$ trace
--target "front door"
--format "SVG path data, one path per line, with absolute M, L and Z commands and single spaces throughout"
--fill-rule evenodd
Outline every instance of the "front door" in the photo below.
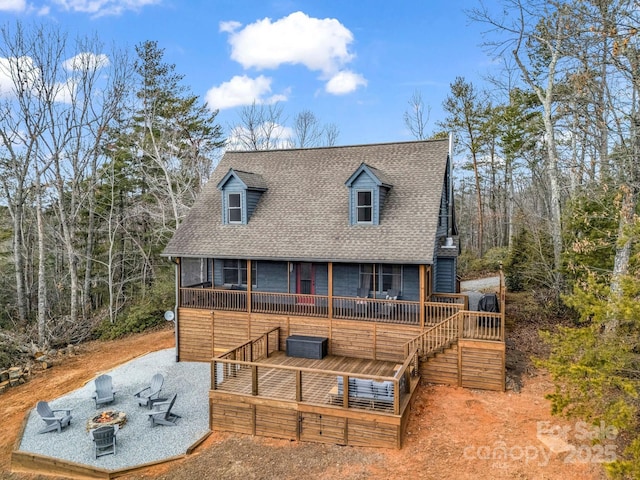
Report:
M 297 296 L 297 303 L 314 303 L 314 299 L 311 295 L 315 295 L 315 269 L 313 263 L 298 263 L 296 270 L 297 270 L 296 293 L 305 296 Z

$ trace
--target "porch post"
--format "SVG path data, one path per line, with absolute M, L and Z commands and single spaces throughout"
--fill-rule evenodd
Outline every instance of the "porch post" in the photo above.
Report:
M 248 259 L 247 262 L 247 300 L 246 298 L 247 304 L 247 313 L 251 313 L 252 309 L 252 260 Z
M 332 355 L 332 335 L 333 313 L 333 262 L 328 262 L 328 308 L 329 332 L 328 354 Z
M 420 325 L 421 329 L 424 329 L 425 321 L 425 309 L 426 287 L 425 283 L 426 277 L 426 269 L 424 264 L 419 264 L 419 302 L 420 306 L 419 313 L 419 317 Z
M 333 317 L 333 263 L 329 261 L 328 266 L 328 318 L 331 320 Z

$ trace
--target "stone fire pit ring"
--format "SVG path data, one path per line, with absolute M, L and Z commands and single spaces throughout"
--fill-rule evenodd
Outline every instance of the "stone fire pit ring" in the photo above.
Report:
M 104 426 L 117 425 L 119 429 L 125 424 L 127 420 L 127 416 L 125 412 L 114 410 L 106 410 L 101 412 L 87 420 L 87 431 L 93 430 L 100 427 Z

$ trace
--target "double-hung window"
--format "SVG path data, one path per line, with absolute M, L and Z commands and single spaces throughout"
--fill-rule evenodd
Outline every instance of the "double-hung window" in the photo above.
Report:
M 247 261 L 238 259 L 225 259 L 223 265 L 223 278 L 224 284 L 247 286 Z M 257 262 L 252 262 L 252 285 L 257 287 Z
M 402 291 L 402 265 L 384 264 L 360 264 L 359 269 L 359 274 L 360 278 L 359 287 L 368 289 L 375 292 L 379 295 L 392 289 Z
M 356 213 L 357 223 L 371 223 L 373 219 L 372 212 L 373 214 L 373 195 L 371 190 L 360 190 L 356 192 L 357 201 L 356 206 Z
M 242 200 L 241 193 L 228 193 L 227 198 L 227 205 L 228 223 L 242 223 Z

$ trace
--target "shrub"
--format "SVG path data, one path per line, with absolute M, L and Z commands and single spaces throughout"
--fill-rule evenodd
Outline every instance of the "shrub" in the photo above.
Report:
M 130 333 L 138 333 L 158 326 L 164 323 L 164 312 L 173 308 L 175 299 L 174 294 L 174 284 L 172 275 L 167 275 L 168 278 L 158 279 L 145 296 L 136 303 L 127 308 L 116 320 L 112 325 L 107 318 L 100 324 L 96 332 L 98 337 L 104 339 L 114 339 Z

